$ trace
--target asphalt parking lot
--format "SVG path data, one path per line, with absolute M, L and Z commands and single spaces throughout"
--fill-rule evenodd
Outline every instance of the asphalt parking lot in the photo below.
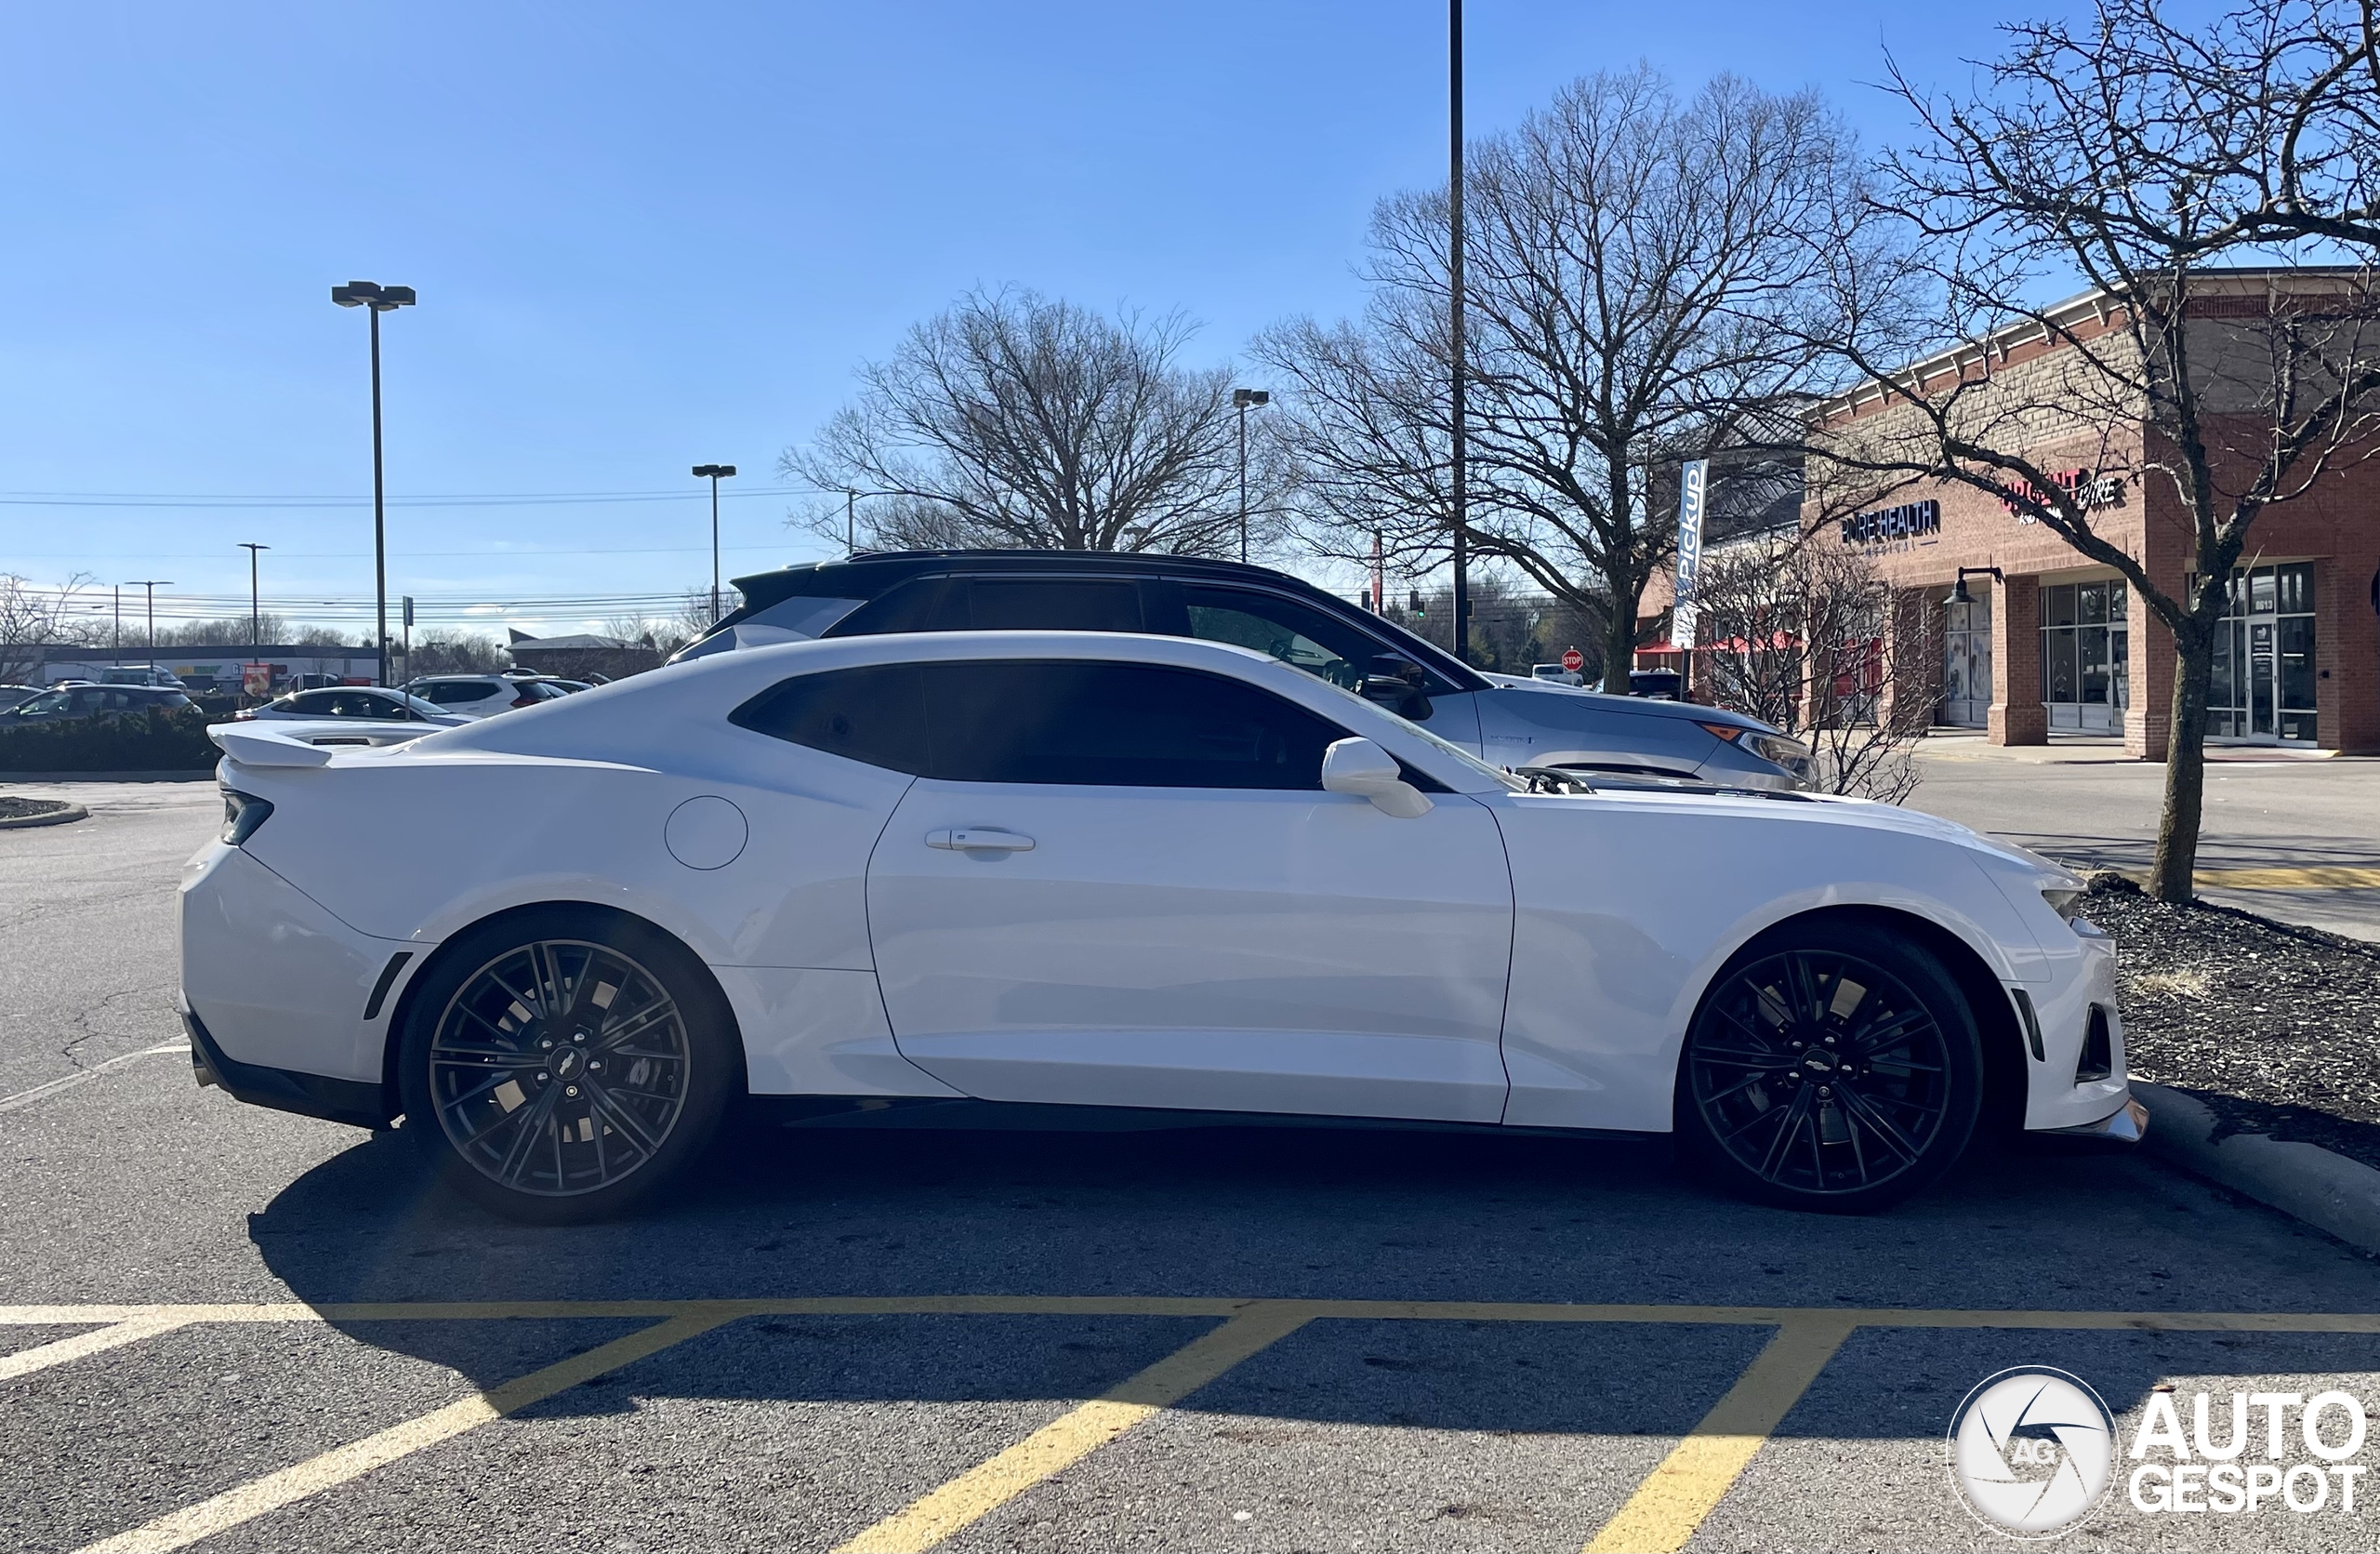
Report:
M 1946 1476 L 1944 1433 L 1968 1388 L 2004 1366 L 2056 1364 L 2089 1381 L 2130 1441 L 2157 1390 L 2380 1396 L 2380 1267 L 2319 1234 L 2137 1158 L 2023 1151 L 1978 1156 L 1900 1212 L 1865 1220 L 1785 1215 L 1717 1197 L 1674 1175 L 1661 1146 L 1305 1129 L 1117 1132 L 743 1129 L 687 1197 L 636 1222 L 539 1230 L 490 1219 L 424 1177 L 403 1138 L 251 1109 L 192 1086 L 171 1011 L 174 870 L 216 820 L 211 788 L 77 795 L 90 821 L 0 836 L 0 1544 L 20 1548 L 1166 1549 L 1996 1548 L 2009 1544 L 1965 1511 Z M 2088 1548 L 2369 1548 L 2380 1523 L 2364 1507 L 2215 1514 L 2136 1510 L 2120 1481 L 2076 1540 Z

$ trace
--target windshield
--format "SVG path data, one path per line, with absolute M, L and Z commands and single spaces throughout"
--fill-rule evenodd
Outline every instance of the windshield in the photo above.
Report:
M 1428 744 L 1466 768 L 1491 780 L 1508 791 L 1527 791 L 1530 786 L 1527 781 L 1484 762 L 1470 752 L 1371 700 L 1343 687 L 1324 681 L 1334 692 L 1374 711 L 1392 718 L 1407 732 Z

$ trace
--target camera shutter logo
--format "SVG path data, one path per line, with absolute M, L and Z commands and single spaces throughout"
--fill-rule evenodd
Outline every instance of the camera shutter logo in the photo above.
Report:
M 1953 1417 L 1948 1446 L 1951 1481 L 1971 1511 L 1989 1525 L 2017 1539 L 2050 1538 L 2069 1531 L 2088 1517 L 2105 1498 L 2112 1475 L 2115 1441 L 2112 1416 L 2096 1392 L 2075 1375 L 2048 1367 L 2022 1367 L 1994 1374 L 1970 1392 Z

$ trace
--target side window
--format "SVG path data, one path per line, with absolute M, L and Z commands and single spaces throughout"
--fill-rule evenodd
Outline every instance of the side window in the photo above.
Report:
M 809 674 L 787 680 L 747 701 L 730 714 L 730 722 L 743 728 L 870 764 L 917 775 L 927 769 L 927 741 L 919 668 L 906 664 L 870 666 Z
M 328 697 L 323 693 L 306 693 L 291 699 L 288 706 L 291 711 L 309 716 L 331 715 Z
M 1374 656 L 1390 651 L 1382 642 L 1351 624 L 1304 604 L 1283 597 L 1244 590 L 1192 585 L 1183 589 L 1193 637 L 1254 649 L 1343 688 L 1358 689 Z
M 965 580 L 969 626 L 977 630 L 1092 631 L 1139 632 L 1144 629 L 1138 586 L 1125 579 L 1003 578 L 977 578 Z
M 946 577 L 915 578 L 892 589 L 841 618 L 820 634 L 832 638 L 960 629 L 965 623 L 963 612 L 956 622 L 945 618 L 950 612 L 941 608 L 945 594 L 952 592 Z
M 926 715 L 932 733 L 931 777 L 961 781 L 1173 788 L 1318 790 L 1322 753 L 1346 732 L 1314 713 L 1264 691 L 1218 676 L 1167 667 L 1091 662 L 986 660 L 924 665 Z

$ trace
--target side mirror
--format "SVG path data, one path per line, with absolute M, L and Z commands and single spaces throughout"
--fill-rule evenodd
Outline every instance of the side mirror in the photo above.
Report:
M 1415 818 L 1434 808 L 1433 800 L 1403 779 L 1398 763 L 1388 751 L 1366 737 L 1350 737 L 1334 742 L 1327 748 L 1320 775 L 1324 790 L 1363 796 L 1384 814 L 1400 818 Z
M 1426 678 L 1421 666 L 1395 654 L 1375 655 L 1360 688 L 1360 695 L 1415 723 L 1426 720 L 1434 710 L 1421 689 Z

